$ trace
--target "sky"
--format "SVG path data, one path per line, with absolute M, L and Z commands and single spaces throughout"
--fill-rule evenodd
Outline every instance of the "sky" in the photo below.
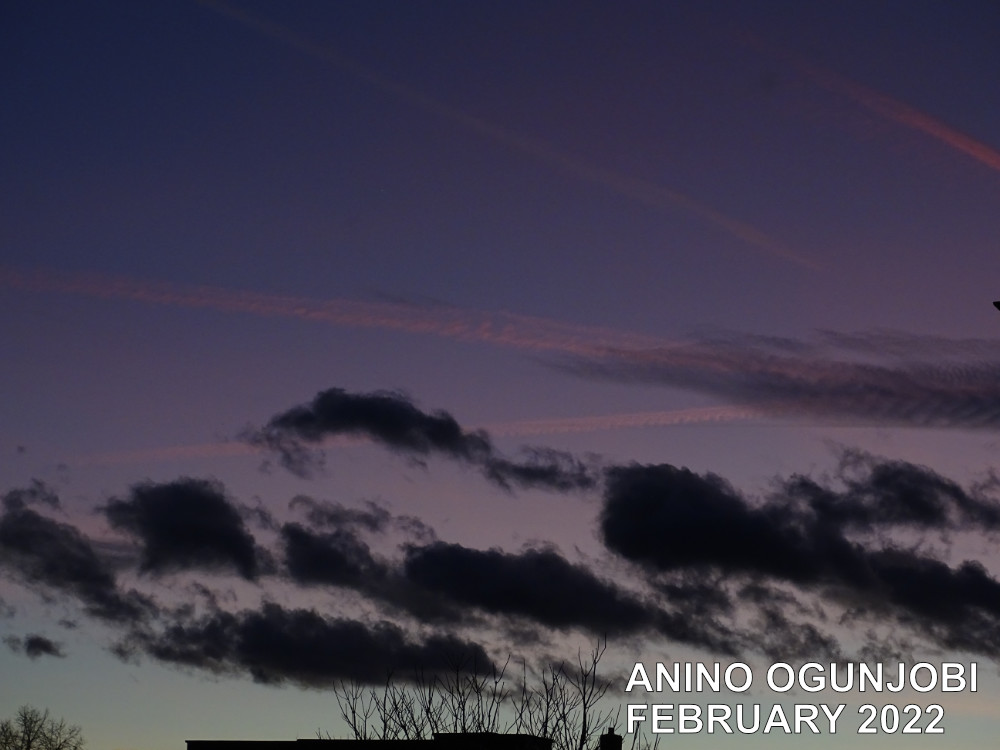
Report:
M 82 726 L 90 747 L 168 750 L 188 739 L 287 739 L 345 733 L 331 689 L 340 679 L 378 685 L 389 671 L 438 670 L 458 662 L 571 662 L 605 636 L 609 703 L 816 703 L 808 691 L 779 696 L 761 685 L 769 663 L 977 663 L 979 691 L 904 696 L 944 706 L 945 735 L 857 734 L 859 694 L 821 696 L 849 706 L 836 735 L 669 736 L 669 747 L 980 748 L 1000 731 L 1000 485 L 995 468 L 1000 422 L 1000 221 L 1000 8 L 993 2 L 364 2 L 179 0 L 167 3 L 6 2 L 0 12 L 0 342 L 0 635 L 0 715 L 28 702 Z M 633 663 L 749 663 L 759 680 L 749 696 L 624 693 Z

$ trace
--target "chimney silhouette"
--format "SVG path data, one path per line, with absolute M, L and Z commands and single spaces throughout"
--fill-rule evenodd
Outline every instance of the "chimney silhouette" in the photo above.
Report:
M 599 746 L 599 750 L 622 750 L 623 742 L 623 736 L 616 735 L 611 727 L 608 727 L 607 733 L 600 735 Z

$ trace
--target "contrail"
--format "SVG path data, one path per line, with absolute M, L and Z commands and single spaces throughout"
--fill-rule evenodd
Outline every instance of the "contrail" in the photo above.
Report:
M 125 451 L 117 451 L 89 454 L 70 459 L 66 462 L 71 466 L 82 467 L 123 465 L 148 462 L 156 463 L 207 458 L 223 458 L 253 455 L 260 452 L 252 446 L 236 441 L 226 441 L 222 442 L 165 446 Z
M 486 424 L 474 429 L 482 429 L 495 436 L 504 437 L 586 433 L 609 430 L 748 421 L 768 417 L 768 411 L 759 408 L 736 406 L 721 406 L 675 410 L 625 413 L 577 417 L 512 421 Z M 199 459 L 240 457 L 259 454 L 259 449 L 243 441 L 234 440 L 209 443 L 168 446 L 85 455 L 68 461 L 71 465 L 83 467 Z M 338 436 L 324 440 L 322 447 L 326 449 L 368 444 L 371 440 L 360 437 Z
M 747 33 L 743 36 L 753 48 L 790 63 L 808 78 L 829 91 L 846 96 L 876 115 L 909 129 L 924 134 L 994 170 L 1000 172 L 1000 152 L 985 144 L 906 103 L 863 85 L 832 71 L 816 65 L 793 53 L 775 48 L 753 34 Z
M 812 270 L 821 269 L 816 262 L 784 245 L 749 223 L 733 218 L 681 192 L 644 180 L 623 175 L 557 150 L 541 140 L 518 134 L 419 92 L 338 53 L 329 47 L 310 40 L 287 28 L 247 11 L 216 0 L 197 0 L 200 4 L 286 44 L 311 57 L 333 64 L 386 93 L 481 136 L 527 155 L 585 181 L 603 186 L 647 206 L 658 209 L 681 209 L 700 218 L 759 250 Z
M 523 420 L 483 426 L 492 434 L 502 436 L 521 436 L 570 433 L 582 433 L 618 429 L 745 421 L 769 416 L 766 410 L 760 408 L 737 406 L 720 406 L 661 411 L 638 412 L 554 419 Z
M 831 72 L 810 66 L 806 71 L 813 79 L 828 89 L 848 96 L 871 111 L 910 129 L 923 133 L 993 169 L 1000 172 L 1000 153 L 992 148 L 905 103 Z
M 670 340 L 603 327 L 576 325 L 516 313 L 475 311 L 455 307 L 383 302 L 368 302 L 344 299 L 319 300 L 210 286 L 189 286 L 88 273 L 65 273 L 43 270 L 20 270 L 0 266 L 0 285 L 32 291 L 67 293 L 109 299 L 122 299 L 157 305 L 206 309 L 271 317 L 289 317 L 347 328 L 379 328 L 535 351 L 548 351 L 582 355 L 595 355 L 609 348 L 626 349 L 668 348 L 673 344 Z
M 467 310 L 461 308 L 373 302 L 339 299 L 319 300 L 210 286 L 190 286 L 89 273 L 69 273 L 40 270 L 19 270 L 0 266 L 0 285 L 28 291 L 73 294 L 106 299 L 128 300 L 148 304 L 187 308 L 203 308 L 223 312 L 298 319 L 346 328 L 377 328 L 502 346 L 522 350 L 555 352 L 583 357 L 602 357 L 611 352 L 624 357 L 628 351 L 666 353 L 681 345 L 671 340 L 603 327 L 574 325 L 537 317 L 511 313 Z M 603 430 L 749 420 L 769 415 L 767 409 L 737 405 L 712 407 L 496 423 L 481 426 L 498 437 L 591 432 Z M 256 451 L 239 440 L 172 446 L 81 456 L 70 463 L 80 466 L 244 456 Z M 358 439 L 338 438 L 329 447 L 365 442 Z

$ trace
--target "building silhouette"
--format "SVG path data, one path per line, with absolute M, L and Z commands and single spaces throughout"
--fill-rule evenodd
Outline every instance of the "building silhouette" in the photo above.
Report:
M 263 740 L 187 740 L 187 750 L 552 750 L 553 739 L 524 734 L 484 732 L 467 733 L 435 733 L 431 739 L 393 739 L 389 740 L 327 739 Z M 599 750 L 622 750 L 622 737 L 616 734 L 609 728 L 608 732 L 600 737 Z

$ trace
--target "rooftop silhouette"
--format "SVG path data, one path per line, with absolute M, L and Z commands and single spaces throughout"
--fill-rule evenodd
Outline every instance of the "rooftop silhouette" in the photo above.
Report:
M 553 739 L 524 734 L 484 732 L 466 733 L 435 733 L 431 739 L 323 739 L 269 740 L 187 740 L 187 750 L 292 750 L 307 750 L 311 748 L 324 748 L 328 750 L 552 750 Z M 616 747 L 606 747 L 602 736 L 601 750 L 621 750 L 621 737 Z

